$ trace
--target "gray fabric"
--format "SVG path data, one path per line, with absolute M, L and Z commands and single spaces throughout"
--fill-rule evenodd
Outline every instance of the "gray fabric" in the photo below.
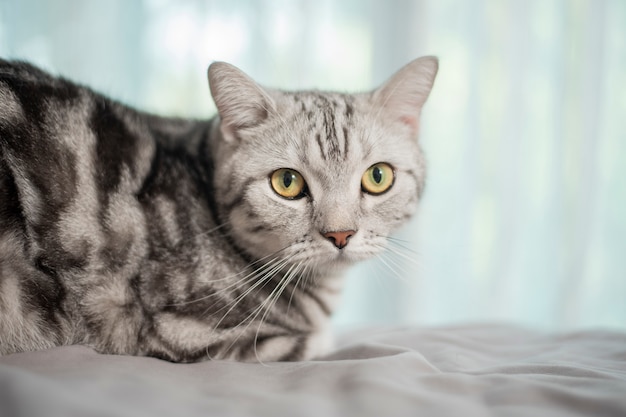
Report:
M 377 416 L 408 415 L 442 416 L 527 415 L 556 416 L 626 416 L 626 332 L 589 331 L 556 335 L 503 326 L 467 326 L 453 328 L 422 329 L 410 328 L 358 332 L 345 335 L 337 351 L 320 360 L 296 363 L 248 364 L 213 361 L 193 364 L 175 364 L 149 358 L 100 355 L 85 347 L 73 346 L 0 357 L 0 416 L 147 416 Z

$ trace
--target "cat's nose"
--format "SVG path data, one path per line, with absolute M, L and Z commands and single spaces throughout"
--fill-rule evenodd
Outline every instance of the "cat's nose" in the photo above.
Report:
M 333 243 L 337 248 L 342 249 L 348 244 L 348 240 L 357 232 L 354 230 L 348 230 L 344 231 L 323 232 L 322 235 Z

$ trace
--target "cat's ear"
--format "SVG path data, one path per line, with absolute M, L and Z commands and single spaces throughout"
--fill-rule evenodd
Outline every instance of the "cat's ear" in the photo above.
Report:
M 438 61 L 436 57 L 426 56 L 412 61 L 397 72 L 385 83 L 373 93 L 373 99 L 376 106 L 384 111 L 388 117 L 409 127 L 413 137 L 417 134 L 421 109 L 430 93 L 438 70 Z
M 222 133 L 226 139 L 236 138 L 238 130 L 256 126 L 264 121 L 274 109 L 274 102 L 266 91 L 243 72 L 234 66 L 223 62 L 213 62 L 208 69 L 208 75 L 210 90 L 220 116 Z

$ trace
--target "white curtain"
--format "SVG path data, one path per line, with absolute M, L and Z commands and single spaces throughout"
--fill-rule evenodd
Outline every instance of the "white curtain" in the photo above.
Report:
M 418 218 L 398 234 L 394 252 L 355 268 L 349 275 L 343 306 L 336 316 L 337 325 L 393 323 L 443 324 L 472 321 L 508 321 L 548 329 L 594 326 L 626 327 L 626 2 L 619 0 L 395 0 L 332 0 L 198 1 L 148 0 L 70 1 L 4 0 L 0 5 L 0 56 L 26 59 L 91 86 L 128 103 L 157 113 L 206 117 L 214 111 L 205 81 L 206 66 L 213 60 L 229 60 L 266 85 L 287 88 L 326 88 L 353 91 L 373 88 L 410 59 L 429 53 L 440 57 L 440 74 L 423 114 L 421 140 L 429 161 L 428 186 Z

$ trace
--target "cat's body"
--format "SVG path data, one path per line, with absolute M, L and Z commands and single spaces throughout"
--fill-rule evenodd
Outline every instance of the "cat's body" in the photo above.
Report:
M 53 77 L 27 64 L 0 61 L 0 354 L 81 343 L 106 353 L 158 356 L 173 361 L 193 361 L 211 358 L 265 361 L 307 359 L 323 353 L 329 348 L 328 321 L 341 288 L 340 271 L 355 261 L 375 255 L 385 246 L 387 235 L 412 214 L 423 186 L 424 168 L 417 140 L 418 114 L 429 92 L 436 72 L 436 60 L 424 57 L 406 67 L 373 94 L 348 95 L 314 92 L 285 93 L 263 89 L 234 67 L 219 63 L 212 65 L 208 76 L 220 116 L 206 122 L 162 118 L 141 113 L 60 78 Z M 374 193 L 361 178 L 367 171 L 374 180 Z M 383 174 L 392 175 L 390 184 L 383 184 Z M 297 195 L 287 194 L 300 184 Z

